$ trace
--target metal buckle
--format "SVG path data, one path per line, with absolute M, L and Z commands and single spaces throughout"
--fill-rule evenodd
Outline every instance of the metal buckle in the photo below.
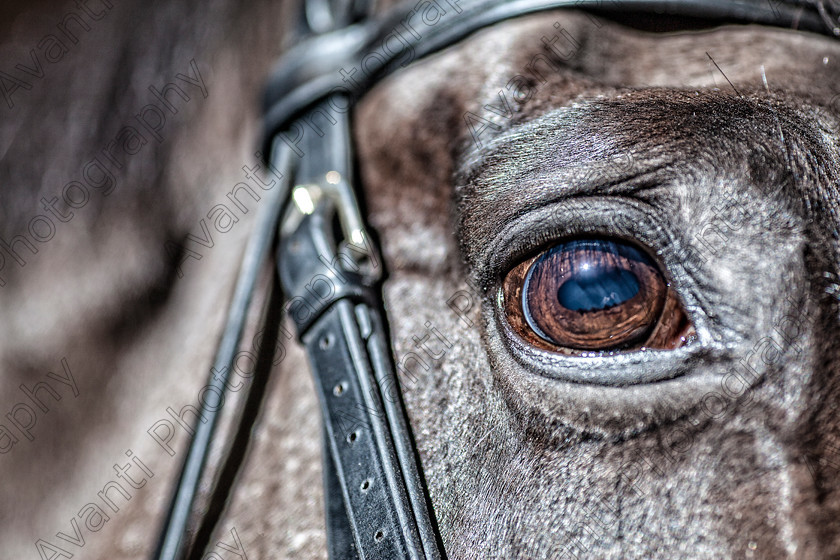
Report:
M 378 251 L 371 237 L 365 228 L 353 183 L 352 158 L 348 115 L 342 114 L 334 125 L 327 127 L 322 138 L 314 134 L 304 139 L 304 154 L 294 170 L 295 185 L 291 193 L 291 201 L 281 222 L 280 231 L 281 241 L 294 235 L 306 216 L 314 214 L 319 207 L 334 209 L 342 234 L 332 231 L 331 220 L 325 220 L 322 225 L 326 230 L 322 232 L 324 240 L 333 239 L 332 248 L 335 255 L 321 255 L 330 258 L 338 255 L 343 263 L 352 262 L 357 269 L 348 271 L 362 276 L 366 285 L 372 285 L 381 279 L 382 273 Z
M 296 183 L 291 192 L 291 200 L 280 224 L 280 244 L 278 256 L 278 270 L 287 300 L 287 309 L 301 336 L 335 301 L 348 298 L 358 301 L 376 302 L 375 287 L 382 275 L 381 261 L 373 240 L 365 228 L 352 180 L 352 156 L 350 148 L 349 117 L 345 114 L 325 130 L 323 136 L 312 135 L 301 144 L 304 154 L 291 171 Z

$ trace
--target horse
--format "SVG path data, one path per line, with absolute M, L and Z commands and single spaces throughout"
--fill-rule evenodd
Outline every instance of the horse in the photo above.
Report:
M 838 256 L 838 43 L 817 33 L 678 17 L 566 9 L 517 17 L 479 31 L 433 56 L 413 62 L 377 85 L 353 107 L 353 133 L 367 219 L 382 247 L 383 293 L 401 391 L 443 547 L 450 558 L 832 558 L 840 555 L 840 424 L 837 419 Z M 257 152 L 260 92 L 273 61 L 293 44 L 302 6 L 291 3 L 167 2 L 131 6 L 99 2 L 8 4 L 3 15 L 2 223 L 0 277 L 4 395 L 0 427 L 3 557 L 135 559 L 151 555 L 186 449 L 208 399 L 221 409 L 222 422 L 197 509 L 216 512 L 213 526 L 191 525 L 207 545 L 194 558 L 326 558 L 319 409 L 305 354 L 286 324 L 267 346 L 261 318 L 272 311 L 271 270 L 265 269 L 235 372 L 225 394 L 211 394 L 206 383 L 249 229 L 280 178 Z M 641 290 L 660 302 L 639 336 L 617 346 L 556 342 L 566 334 L 518 306 L 538 264 L 599 247 L 603 238 L 617 248 L 609 258 L 635 261 Z M 245 392 L 256 382 L 266 386 L 240 465 L 230 477 L 224 507 L 212 501 L 212 480 L 223 476 L 237 417 L 250 411 Z M 456 11 L 458 3 L 430 2 L 411 21 L 427 25 Z M 274 367 L 268 379 L 258 378 L 247 358 L 267 348 Z M 622 304 L 622 287 L 606 295 Z

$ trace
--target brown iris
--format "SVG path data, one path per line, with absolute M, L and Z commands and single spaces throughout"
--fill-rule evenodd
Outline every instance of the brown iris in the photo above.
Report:
M 688 341 L 694 332 L 677 297 L 652 259 L 636 246 L 616 240 L 600 239 L 582 239 L 561 243 L 522 263 L 508 273 L 503 286 L 505 311 L 514 330 L 528 342 L 541 348 L 568 353 L 630 349 L 644 346 L 652 348 L 676 348 Z

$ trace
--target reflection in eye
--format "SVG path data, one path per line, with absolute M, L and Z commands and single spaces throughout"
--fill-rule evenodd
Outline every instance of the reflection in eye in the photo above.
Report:
M 503 288 L 505 310 L 510 324 L 521 337 L 538 347 L 561 352 L 626 350 L 644 346 L 652 348 L 677 348 L 693 337 L 693 328 L 687 318 L 678 299 L 651 258 L 637 247 L 620 241 L 601 239 L 582 239 L 561 243 L 522 263 L 508 273 Z

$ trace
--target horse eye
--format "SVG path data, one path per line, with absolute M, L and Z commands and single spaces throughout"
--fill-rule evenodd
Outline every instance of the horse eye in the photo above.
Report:
M 504 309 L 511 327 L 521 338 L 540 348 L 574 355 L 584 351 L 612 351 L 645 348 L 672 349 L 684 345 L 694 337 L 694 330 L 678 298 L 653 260 L 641 249 L 625 242 L 605 239 L 581 239 L 560 243 L 519 264 L 508 273 L 503 284 Z

